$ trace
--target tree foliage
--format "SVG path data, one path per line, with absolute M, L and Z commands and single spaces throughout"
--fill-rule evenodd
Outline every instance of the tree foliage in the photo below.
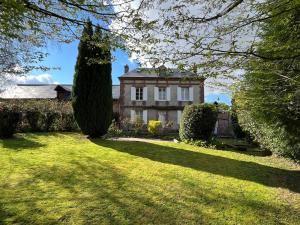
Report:
M 103 37 L 99 27 L 97 27 L 93 35 L 93 30 L 92 23 L 89 21 L 85 27 L 82 36 L 78 49 L 78 55 L 75 70 L 72 95 L 72 103 L 74 111 L 74 115 L 77 122 L 83 133 L 88 135 L 91 137 L 98 137 L 106 133 L 112 119 L 112 91 L 111 68 L 111 61 L 110 48 L 107 48 L 108 36 Z
M 292 11 L 288 5 L 280 8 L 286 12 L 277 17 L 272 17 L 267 21 L 263 27 L 263 31 L 260 36 L 261 40 L 257 50 L 260 55 L 267 56 L 264 58 L 257 58 L 251 59 L 247 65 L 247 71 L 238 87 L 235 97 L 237 108 L 238 118 L 244 129 L 250 132 L 255 139 L 263 147 L 273 151 L 273 152 L 296 159 L 300 159 L 300 74 L 300 45 L 299 41 L 300 35 L 300 1 L 291 1 L 295 7 Z M 269 11 L 275 15 L 279 13 L 277 8 Z
M 145 0 L 138 12 L 141 18 L 134 23 L 131 28 L 138 27 L 142 29 L 133 29 L 131 33 L 135 33 L 135 39 L 129 39 L 127 44 L 131 47 L 136 49 L 135 53 L 135 57 L 153 65 L 167 63 L 175 64 L 182 68 L 190 69 L 197 68 L 199 75 L 209 77 L 223 77 L 229 79 L 237 79 L 238 71 L 242 70 L 250 59 L 254 58 L 274 60 L 289 56 L 281 56 L 279 51 L 273 55 L 258 51 L 259 38 L 264 24 L 268 19 L 277 18 L 281 18 L 292 10 L 296 10 L 298 6 L 299 0 L 284 0 L 266 1 L 248 0 L 250 1 L 236 0 L 227 1 L 221 0 L 213 0 L 209 1 L 203 0 L 194 1 L 186 0 Z M 127 33 L 130 37 L 130 29 Z M 299 56 L 299 51 L 298 53 L 293 56 Z
M 84 0 L 0 0 L 0 31 L 1 35 L 0 40 L 0 74 L 3 78 L 7 78 L 3 75 L 14 75 L 25 74 L 33 69 L 49 69 L 38 64 L 46 57 L 45 47 L 49 41 L 56 41 L 64 43 L 69 43 L 74 40 L 79 39 L 85 22 L 88 18 L 93 22 L 101 24 L 100 29 L 104 31 L 110 31 L 110 46 L 115 47 L 124 47 L 120 40 L 122 36 L 117 34 L 116 30 L 120 31 L 127 28 L 127 25 L 113 29 L 109 28 L 112 20 L 118 21 L 125 20 L 124 17 L 134 17 L 136 9 L 131 9 L 126 6 L 134 0 L 126 0 L 110 1 Z M 115 8 L 122 4 L 126 9 L 123 11 L 116 11 Z M 95 27 L 97 25 L 91 24 Z

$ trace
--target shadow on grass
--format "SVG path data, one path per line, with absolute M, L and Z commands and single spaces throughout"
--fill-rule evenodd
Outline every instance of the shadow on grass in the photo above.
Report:
M 27 133 L 26 138 L 25 138 L 19 135 L 14 136 L 13 138 L 5 139 L 0 139 L 0 143 L 2 143 L 3 147 L 10 150 L 21 151 L 23 150 L 34 149 L 40 148 L 45 146 L 46 145 L 34 140 L 34 136 L 33 135 L 31 139 Z
M 95 144 L 113 149 L 118 151 L 127 153 L 132 155 L 149 159 L 155 161 L 180 166 L 223 176 L 235 178 L 237 179 L 250 181 L 271 187 L 279 187 L 288 189 L 293 192 L 300 193 L 300 171 L 287 170 L 263 165 L 257 163 L 237 160 L 203 153 L 169 147 L 158 145 L 152 143 L 138 142 L 112 141 L 104 140 L 92 140 Z
M 7 220 L 12 223 L 29 224 L 69 224 L 81 222 L 85 224 L 181 224 L 208 224 L 222 222 L 212 214 L 204 213 L 208 209 L 220 214 L 225 209 L 237 208 L 241 207 L 263 219 L 267 216 L 269 220 L 278 209 L 270 204 L 252 199 L 240 198 L 236 196 L 226 197 L 212 189 L 200 189 L 204 187 L 182 187 L 182 192 L 178 193 L 176 189 L 161 190 L 164 184 L 147 182 L 142 179 L 133 178 L 126 172 L 111 165 L 111 163 L 90 157 L 82 157 L 82 158 L 70 161 L 67 165 L 44 165 L 35 170 L 31 177 L 19 183 L 12 189 L 1 188 L 7 193 L 0 198 L 0 222 Z M 180 184 L 184 182 L 181 177 L 176 177 L 174 181 L 169 178 L 167 182 L 175 182 Z M 28 195 L 20 194 L 24 187 L 33 194 Z M 295 216 L 297 212 L 292 209 L 284 209 Z M 141 143 L 147 147 L 159 148 L 159 146 Z M 101 140 L 101 146 L 108 146 L 113 143 L 105 141 L 104 145 Z M 55 186 L 36 185 L 40 182 Z M 53 210 L 57 214 L 53 218 Z M 119 144 L 124 147 L 125 142 Z M 161 151 L 167 151 L 166 147 Z

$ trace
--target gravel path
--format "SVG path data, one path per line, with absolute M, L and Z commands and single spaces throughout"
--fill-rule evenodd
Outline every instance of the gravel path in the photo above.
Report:
M 111 138 L 108 140 L 121 141 L 131 141 L 146 142 L 151 142 L 155 141 L 162 142 L 173 142 L 175 141 L 167 140 L 157 139 L 145 138 L 141 138 L 125 137 L 119 137 L 115 138 Z

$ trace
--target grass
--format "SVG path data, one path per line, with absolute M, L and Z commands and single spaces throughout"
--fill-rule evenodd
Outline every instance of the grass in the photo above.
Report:
M 281 158 L 253 156 L 237 152 L 206 149 L 188 145 L 168 142 L 149 142 L 151 143 L 99 140 L 88 140 L 76 133 L 50 133 L 46 134 L 23 134 L 14 139 L 0 141 L 0 224 L 173 224 L 264 224 L 300 224 L 300 166 Z

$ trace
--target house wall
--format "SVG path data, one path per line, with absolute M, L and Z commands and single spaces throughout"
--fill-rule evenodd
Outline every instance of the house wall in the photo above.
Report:
M 114 98 L 113 103 L 113 112 L 114 112 L 120 113 L 120 109 L 119 111 L 120 107 L 119 100 L 115 100 Z
M 182 111 L 185 105 L 196 103 L 204 103 L 204 81 L 200 80 L 193 80 L 185 81 L 181 79 L 168 79 L 162 78 L 148 79 L 140 79 L 134 78 L 128 79 L 120 78 L 120 110 L 122 118 L 131 118 L 131 110 L 147 110 L 147 121 L 154 119 L 157 120 L 159 111 L 166 112 L 166 117 L 167 121 L 172 121 L 174 125 L 173 128 L 178 128 L 178 111 Z M 193 97 L 192 101 L 178 101 L 177 94 L 178 94 L 177 87 L 192 87 L 193 93 Z M 170 101 L 159 101 L 155 100 L 155 87 L 170 87 Z M 132 87 L 143 87 L 141 88 L 147 87 L 147 100 L 140 101 L 132 100 L 131 95 Z

